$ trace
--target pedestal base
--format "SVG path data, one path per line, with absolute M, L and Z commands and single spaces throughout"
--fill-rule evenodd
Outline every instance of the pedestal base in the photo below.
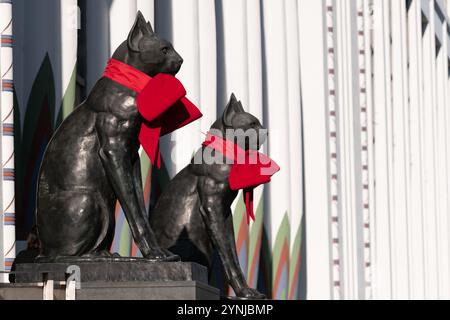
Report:
M 16 284 L 0 285 L 0 300 L 43 300 L 43 290 L 42 283 L 46 280 L 53 280 L 55 284 L 54 289 L 54 298 L 58 300 L 65 300 L 65 288 L 64 284 L 74 266 L 79 268 L 79 274 L 74 278 L 81 287 L 76 290 L 76 300 L 219 300 L 219 290 L 208 285 L 208 276 L 206 268 L 195 263 L 171 262 L 141 262 L 96 262 L 62 263 L 46 263 L 18 264 L 16 270 Z
M 80 274 L 81 282 L 101 282 L 105 283 L 112 282 L 126 282 L 179 281 L 195 281 L 208 284 L 208 275 L 205 267 L 195 263 L 173 262 L 81 262 L 79 263 L 43 263 L 21 264 L 17 265 L 16 272 L 16 283 L 29 283 L 42 282 L 44 273 L 47 279 L 57 281 L 65 281 L 67 277 L 67 269 L 72 266 L 76 266 L 80 268 Z
M 82 283 L 80 289 L 76 290 L 76 300 L 219 300 L 219 290 L 202 283 L 193 281 L 186 281 L 182 282 L 176 281 L 168 282 L 145 282 L 95 283 Z M 10 284 L 6 285 L 0 285 L 0 300 L 43 300 L 43 288 L 37 284 Z M 65 300 L 65 286 L 55 285 L 54 292 L 54 300 Z

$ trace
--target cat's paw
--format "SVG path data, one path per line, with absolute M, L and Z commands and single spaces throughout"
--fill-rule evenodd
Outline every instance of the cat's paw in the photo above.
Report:
M 244 288 L 236 294 L 239 299 L 246 300 L 262 300 L 266 299 L 266 296 L 255 289 L 251 288 Z
M 179 261 L 181 260 L 179 256 L 174 254 L 167 250 L 162 248 L 157 248 L 152 250 L 151 251 L 151 252 L 146 255 L 145 254 L 145 259 L 152 260 L 152 261 L 173 262 Z

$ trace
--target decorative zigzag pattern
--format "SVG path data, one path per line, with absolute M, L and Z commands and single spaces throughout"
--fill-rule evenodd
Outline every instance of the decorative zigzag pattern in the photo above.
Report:
M 0 112 L 1 148 L 1 153 L 0 157 L 2 165 L 2 171 L 0 191 L 1 193 L 0 214 L 0 227 L 2 230 L 3 239 L 0 239 L 0 243 L 3 243 L 3 252 L 0 258 L 0 270 L 9 271 L 15 256 L 15 177 L 14 154 L 14 99 L 15 101 L 13 78 L 13 45 L 12 22 L 12 6 L 11 1 L 0 0 L 0 53 L 1 57 L 0 72 L 0 92 L 1 108 Z

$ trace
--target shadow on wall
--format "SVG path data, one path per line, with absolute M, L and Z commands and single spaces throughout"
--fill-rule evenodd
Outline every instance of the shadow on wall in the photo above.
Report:
M 51 13 L 61 10 L 59 2 L 54 3 L 50 11 L 38 6 L 34 3 L 25 10 L 25 4 L 23 0 L 14 2 L 13 9 L 13 28 L 15 32 L 14 63 L 15 68 L 14 77 L 17 84 L 21 84 L 21 88 L 15 87 L 15 164 L 16 212 L 16 232 L 18 240 L 25 240 L 28 232 L 34 223 L 35 216 L 36 188 L 37 177 L 42 157 L 47 144 L 53 133 L 55 126 L 56 100 L 56 83 L 61 83 L 60 74 L 53 71 L 61 69 L 61 61 L 59 57 L 50 62 L 51 46 L 61 46 L 61 37 L 59 32 L 61 25 L 60 15 Z M 24 96 L 24 83 L 29 82 L 29 78 L 35 78 L 28 97 Z M 42 61 L 36 61 L 36 52 L 41 52 L 41 47 L 47 45 Z M 28 74 L 26 70 L 37 70 L 37 74 Z M 37 33 L 41 39 L 37 42 Z M 43 6 L 48 5 L 47 1 Z
M 21 87 L 15 91 L 15 161 L 16 193 L 16 228 L 17 240 L 25 240 L 28 231 L 35 222 L 36 190 L 39 169 L 45 149 L 52 135 L 63 119 L 61 111 L 66 96 L 75 97 L 75 92 L 61 92 L 63 97 L 58 97 L 58 87 L 62 82 L 62 58 L 59 54 L 62 49 L 61 29 L 62 25 L 61 16 L 56 12 L 61 12 L 61 6 L 59 1 L 43 1 L 31 4 L 27 3 L 26 11 L 24 0 L 16 0 L 13 7 L 14 28 L 16 37 L 16 44 L 14 52 L 15 78 L 17 82 Z M 88 53 L 78 66 L 77 72 L 81 75 L 81 79 L 98 79 L 109 56 L 109 10 L 113 0 L 96 0 L 95 5 L 95 10 L 86 10 L 93 1 L 80 0 L 80 8 L 84 8 L 82 15 L 87 12 L 97 16 L 89 21 L 95 21 L 96 26 L 87 26 L 85 17 L 79 33 L 81 39 L 86 38 L 88 50 L 81 48 L 80 52 Z M 34 79 L 30 93 L 28 97 L 18 95 L 24 95 L 24 79 Z M 46 53 L 42 61 L 36 61 L 35 57 L 36 47 L 43 48 Z M 78 96 L 83 97 L 86 89 L 84 86 L 78 86 Z M 30 74 L 25 72 L 38 69 L 37 74 Z M 75 90 L 76 86 L 71 84 L 68 90 Z M 89 28 L 89 36 L 85 33 Z

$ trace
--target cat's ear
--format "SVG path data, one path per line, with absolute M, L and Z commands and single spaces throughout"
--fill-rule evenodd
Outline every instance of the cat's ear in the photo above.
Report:
M 239 112 L 244 113 L 245 113 L 245 111 L 241 101 L 240 100 L 238 104 L 239 110 Z
M 148 31 L 150 34 L 154 34 L 154 31 L 150 21 L 147 22 L 147 27 Z
M 127 42 L 128 43 L 128 47 L 131 51 L 138 52 L 140 51 L 139 46 L 140 41 L 146 36 L 152 35 L 151 34 L 148 28 L 147 23 L 144 17 L 140 11 L 138 11 L 136 19 L 132 28 L 129 34 Z
M 232 121 L 234 117 L 236 114 L 241 112 L 242 106 L 240 106 L 234 94 L 232 94 L 229 102 L 226 107 L 224 111 L 223 118 L 223 122 L 226 127 L 232 127 Z

